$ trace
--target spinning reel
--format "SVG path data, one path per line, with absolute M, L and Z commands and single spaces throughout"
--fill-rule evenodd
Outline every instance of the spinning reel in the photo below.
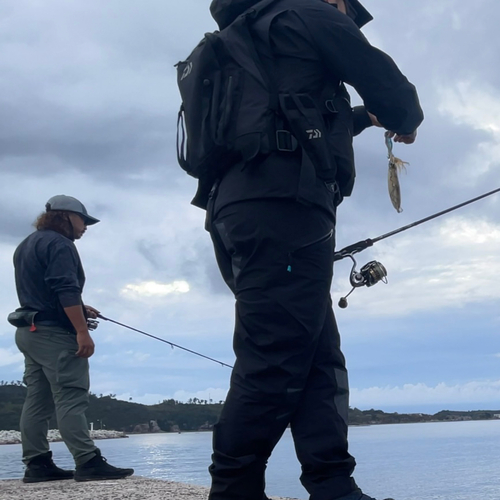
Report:
M 87 326 L 89 331 L 93 331 L 98 327 L 99 323 L 97 320 L 87 318 Z
M 356 288 L 365 287 L 363 286 L 370 287 L 381 281 L 387 284 L 387 272 L 385 267 L 380 262 L 372 261 L 363 266 L 358 272 L 356 269 L 357 263 L 352 254 L 348 254 L 344 256 L 349 258 L 354 262 L 350 274 L 350 283 L 353 288 L 346 296 L 341 298 L 338 304 L 340 308 L 344 309 L 348 307 L 347 297 L 353 293 Z

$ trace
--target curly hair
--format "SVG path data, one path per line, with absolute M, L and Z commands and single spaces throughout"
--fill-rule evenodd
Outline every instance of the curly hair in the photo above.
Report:
M 57 232 L 72 240 L 73 240 L 73 228 L 66 211 L 53 210 L 53 211 L 44 212 L 39 215 L 33 224 L 34 227 L 38 230 L 49 229 Z

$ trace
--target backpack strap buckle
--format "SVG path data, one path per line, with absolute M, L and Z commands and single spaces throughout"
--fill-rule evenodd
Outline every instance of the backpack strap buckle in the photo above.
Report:
M 343 199 L 342 193 L 341 195 L 340 187 L 337 181 L 330 182 L 326 181 L 324 181 L 325 186 L 332 195 L 333 197 L 335 206 L 339 206 Z
M 296 138 L 289 131 L 281 129 L 276 131 L 276 150 L 283 152 L 293 152 L 297 150 L 298 146 L 298 142 Z

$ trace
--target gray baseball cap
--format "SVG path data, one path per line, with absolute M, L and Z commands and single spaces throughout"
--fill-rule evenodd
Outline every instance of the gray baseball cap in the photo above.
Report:
M 84 220 L 87 225 L 92 225 L 100 222 L 100 220 L 89 215 L 84 205 L 80 201 L 73 197 L 64 195 L 57 195 L 50 198 L 47 202 L 45 206 L 47 212 L 53 210 L 68 211 L 76 213 L 80 215 Z

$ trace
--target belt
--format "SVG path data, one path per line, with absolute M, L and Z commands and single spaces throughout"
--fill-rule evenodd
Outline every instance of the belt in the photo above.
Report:
M 38 311 L 35 317 L 35 322 L 38 323 L 42 324 L 42 322 L 50 322 L 53 324 L 57 324 L 59 318 L 57 312 L 48 310 L 50 311 Z
M 39 320 L 35 319 L 35 325 L 46 326 L 56 326 L 63 327 L 60 322 L 56 321 L 48 320 L 37 321 Z

